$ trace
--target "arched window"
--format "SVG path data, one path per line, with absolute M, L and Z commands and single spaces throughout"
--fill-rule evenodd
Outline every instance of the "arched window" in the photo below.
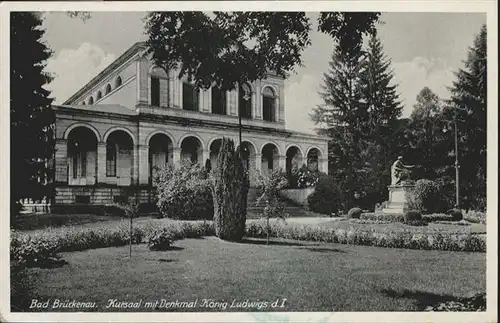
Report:
M 185 82 L 183 84 L 183 110 L 199 111 L 199 89 L 197 88 L 192 84 Z
M 226 92 L 215 86 L 213 86 L 211 92 L 212 90 L 212 113 L 224 115 L 226 114 Z
M 84 100 L 83 102 L 82 100 L 81 105 L 85 105 L 86 104 Z
M 119 75 L 116 79 L 115 84 L 115 88 L 116 88 L 122 85 L 122 80 L 120 76 Z
M 262 94 L 263 96 L 263 120 L 268 121 L 275 122 L 276 98 L 274 91 L 269 87 L 265 87 Z
M 244 118 L 252 118 L 252 94 L 251 87 L 247 84 L 243 84 L 239 86 L 239 111 L 243 119 Z
M 93 97 L 90 97 L 89 99 L 89 103 L 87 104 L 91 105 L 95 102 L 94 101 Z
M 110 84 L 107 84 L 105 89 L 105 93 L 106 95 L 110 93 L 112 89 Z
M 101 91 L 98 91 L 97 95 L 96 100 L 100 100 L 102 98 L 102 94 Z

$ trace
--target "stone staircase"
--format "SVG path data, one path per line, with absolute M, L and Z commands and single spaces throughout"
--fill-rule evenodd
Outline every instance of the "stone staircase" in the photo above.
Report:
M 259 218 L 265 207 L 263 200 L 259 205 L 256 205 L 257 200 L 259 193 L 256 188 L 250 188 L 248 193 L 247 200 L 247 209 L 248 213 L 247 218 Z M 301 206 L 291 200 L 282 197 L 281 201 L 283 204 L 287 212 L 292 216 L 308 216 L 307 211 L 307 207 Z

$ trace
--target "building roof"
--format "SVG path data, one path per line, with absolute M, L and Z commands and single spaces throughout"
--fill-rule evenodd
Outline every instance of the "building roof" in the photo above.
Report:
M 70 105 L 75 100 L 87 91 L 96 85 L 105 78 L 108 74 L 131 58 L 138 53 L 146 49 L 146 42 L 137 42 L 133 45 L 102 71 L 85 85 L 68 99 L 64 101 L 62 105 Z

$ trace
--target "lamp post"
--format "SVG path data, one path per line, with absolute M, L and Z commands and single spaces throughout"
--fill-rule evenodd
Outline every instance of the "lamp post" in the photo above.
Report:
M 463 106 L 465 107 L 461 108 L 459 106 L 455 106 L 454 109 L 454 115 L 453 120 L 454 124 L 454 128 L 455 154 L 455 170 L 456 180 L 455 184 L 456 188 L 456 203 L 455 208 L 459 208 L 460 197 L 459 196 L 459 170 L 460 166 L 458 158 L 458 117 L 458 111 L 461 111 L 468 112 L 467 108 L 464 104 Z

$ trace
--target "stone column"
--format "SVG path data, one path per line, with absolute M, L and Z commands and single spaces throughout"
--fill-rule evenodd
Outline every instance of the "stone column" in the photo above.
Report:
M 324 172 L 328 174 L 328 158 L 321 158 L 318 160 L 318 164 L 320 168 L 320 171 Z
M 138 159 L 138 184 L 141 185 L 148 185 L 149 183 L 149 177 L 150 173 L 149 168 L 149 147 L 146 145 L 139 145 L 137 150 L 136 148 Z
M 174 167 L 176 167 L 180 166 L 181 162 L 181 148 L 179 147 L 174 147 L 173 150 L 173 163 Z
M 278 155 L 279 161 L 279 167 L 282 171 L 286 171 L 286 156 L 284 155 L 280 155 L 279 157 Z
M 100 183 L 106 183 L 106 143 L 104 142 L 99 142 L 97 145 L 97 182 Z
M 68 167 L 67 144 L 67 140 L 63 139 L 57 139 L 55 146 L 55 183 L 68 183 Z
M 210 158 L 210 150 L 208 149 L 204 149 L 202 153 L 202 159 L 203 157 L 202 164 L 200 165 L 205 166 L 206 160 Z
M 132 166 L 131 181 L 131 185 L 133 185 L 133 186 L 138 184 L 139 176 L 139 153 L 140 145 L 134 145 L 132 153 Z

